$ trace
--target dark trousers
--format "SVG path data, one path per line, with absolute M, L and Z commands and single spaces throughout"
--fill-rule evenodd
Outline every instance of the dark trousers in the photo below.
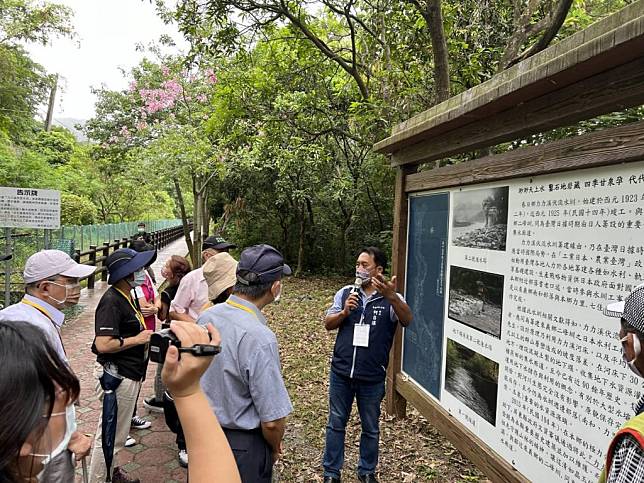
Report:
M 242 483 L 270 483 L 272 478 L 272 468 L 273 464 L 272 455 L 272 450 L 264 438 L 260 428 L 248 431 L 223 428 L 237 464 Z
M 176 443 L 179 450 L 187 450 L 185 438 L 174 402 L 169 396 L 167 392 L 164 392 L 163 401 L 164 413 L 166 424 L 172 432 L 176 434 Z

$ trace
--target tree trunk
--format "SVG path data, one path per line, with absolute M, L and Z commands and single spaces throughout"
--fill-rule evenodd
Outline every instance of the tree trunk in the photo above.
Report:
M 208 201 L 208 191 L 204 189 L 203 202 L 203 213 L 202 218 L 203 222 L 202 229 L 202 239 L 206 239 L 209 235 L 210 215 L 210 211 Z
M 185 204 L 178 180 L 175 177 L 174 183 L 177 199 L 179 205 L 182 222 L 184 236 L 188 249 L 191 258 L 192 260 L 193 245 L 188 224 L 188 220 L 185 208 Z
M 194 268 L 198 268 L 202 266 L 201 251 L 202 241 L 203 209 L 203 192 L 193 189 L 194 209 L 193 207 L 194 223 L 194 227 L 193 231 L 194 243 L 193 250 L 191 253 Z M 197 186 L 195 182 L 193 186 Z
M 418 0 L 408 0 L 414 5 L 426 22 L 429 32 L 431 41 L 433 62 L 433 71 L 436 93 L 436 104 L 446 100 L 450 97 L 449 53 L 444 30 L 441 4 L 441 0 L 428 0 L 423 4 Z
M 450 86 L 448 49 L 444 31 L 441 4 L 441 0 L 427 0 L 427 15 L 426 19 L 430 32 L 430 36 L 432 43 L 432 50 L 434 65 L 434 76 L 436 84 L 436 99 L 437 103 L 447 100 L 450 96 Z
M 305 241 L 306 231 L 306 222 L 305 218 L 304 209 L 300 209 L 299 237 L 299 241 L 297 263 L 297 265 L 294 276 L 299 276 L 303 270 L 304 256 Z

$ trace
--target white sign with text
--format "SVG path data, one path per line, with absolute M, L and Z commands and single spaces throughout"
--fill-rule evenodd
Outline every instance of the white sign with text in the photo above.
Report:
M 0 227 L 21 228 L 60 229 L 60 191 L 41 189 L 6 187 L 0 187 Z

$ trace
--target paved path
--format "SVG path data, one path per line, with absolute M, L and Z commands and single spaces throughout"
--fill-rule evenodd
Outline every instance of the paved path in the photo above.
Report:
M 178 482 L 187 481 L 187 471 L 178 465 L 174 434 L 167 429 L 162 413 L 150 413 L 142 404 L 143 399 L 153 394 L 153 386 L 156 364 L 151 363 L 141 393 L 137 414 L 153 422 L 151 428 L 144 430 L 132 430 L 130 434 L 137 440 L 137 445 L 123 450 L 116 456 L 116 465 L 123 465 L 130 474 L 139 478 L 143 483 Z M 105 282 L 97 282 L 94 290 L 84 289 L 81 296 L 82 314 L 62 327 L 62 334 L 71 365 L 81 382 L 81 390 L 80 405 L 77 410 L 79 431 L 94 434 L 99 416 L 102 407 L 94 392 L 95 382 L 93 375 L 95 356 L 90 350 L 94 335 L 94 314 L 96 306 L 108 286 Z M 172 243 L 160 251 L 153 267 L 158 282 L 163 281 L 159 271 L 171 255 L 184 255 L 188 252 L 184 238 Z M 82 481 L 79 475 L 76 481 Z

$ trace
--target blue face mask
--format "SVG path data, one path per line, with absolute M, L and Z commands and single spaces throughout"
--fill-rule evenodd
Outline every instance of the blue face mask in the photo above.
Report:
M 134 272 L 134 279 L 129 281 L 129 283 L 133 288 L 136 287 L 140 286 L 144 284 L 146 278 L 145 275 L 145 271 L 146 270 L 142 269 L 141 270 Z

